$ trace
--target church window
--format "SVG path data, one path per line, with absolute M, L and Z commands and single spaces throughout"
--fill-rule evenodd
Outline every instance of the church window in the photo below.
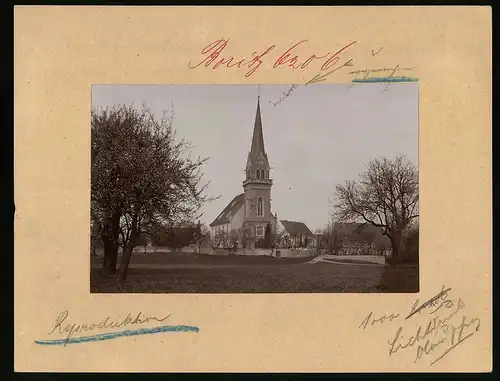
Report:
M 263 198 L 261 197 L 258 198 L 257 214 L 258 216 L 262 216 L 264 215 L 264 211 Z
M 257 226 L 256 229 L 256 236 L 263 236 L 264 234 L 264 230 L 263 226 Z
M 257 169 L 256 172 L 256 178 L 259 179 L 261 178 L 261 173 L 260 169 Z

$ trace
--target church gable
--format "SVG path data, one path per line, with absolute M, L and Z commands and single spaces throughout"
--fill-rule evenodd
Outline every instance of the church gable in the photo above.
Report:
M 210 225 L 210 227 L 230 223 L 231 217 L 238 212 L 244 204 L 245 200 L 245 194 L 243 193 L 238 195 L 230 202 Z
M 285 232 L 291 236 L 313 236 L 313 234 L 307 226 L 302 222 L 284 220 L 280 220 L 280 224 L 283 228 Z

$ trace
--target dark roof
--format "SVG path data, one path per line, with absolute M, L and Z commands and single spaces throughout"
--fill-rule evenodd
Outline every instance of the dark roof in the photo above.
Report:
M 242 193 L 233 198 L 234 199 L 230 202 L 210 225 L 211 227 L 217 225 L 230 223 L 229 217 L 235 214 L 241 207 L 244 203 L 244 193 Z
M 302 222 L 290 221 L 284 220 L 280 220 L 281 223 L 288 234 L 292 235 L 303 234 L 311 236 L 313 235 L 309 228 Z
M 360 239 L 372 243 L 376 245 L 389 245 L 390 241 L 388 237 L 384 235 L 382 228 L 373 225 L 368 223 L 340 223 L 336 222 L 334 225 L 334 229 L 336 233 L 347 238 L 356 239 Z

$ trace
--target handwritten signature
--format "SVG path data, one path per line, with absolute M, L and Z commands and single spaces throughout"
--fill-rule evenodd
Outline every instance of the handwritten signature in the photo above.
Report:
M 286 99 L 297 87 L 297 85 L 293 84 L 288 90 L 288 91 L 282 93 L 283 95 L 280 99 L 274 102 L 269 102 L 272 103 L 273 107 L 275 107 Z
M 430 365 L 437 363 L 454 349 L 480 330 L 480 319 L 476 317 L 469 317 L 464 313 L 465 303 L 460 297 L 455 299 L 448 297 L 451 289 L 443 287 L 440 292 L 420 305 L 418 298 L 414 303 L 408 314 L 404 319 L 403 324 L 396 329 L 395 333 L 388 342 L 388 352 L 390 356 L 410 348 L 415 350 L 414 364 L 427 356 L 431 357 Z M 378 317 L 371 311 L 362 321 L 358 328 L 365 330 L 373 326 L 400 320 L 402 316 L 398 313 L 384 314 Z M 417 314 L 426 319 L 424 323 L 409 327 L 402 325 Z M 427 313 L 422 315 L 423 311 Z
M 416 69 L 413 67 L 402 67 L 398 64 L 393 67 L 376 68 L 372 69 L 367 68 L 365 69 L 353 70 L 348 73 L 350 75 L 358 75 L 362 74 L 361 78 L 356 78 L 351 81 L 353 82 L 413 82 L 418 80 L 412 77 L 404 76 L 400 76 L 396 77 L 395 74 L 401 71 L 410 71 Z M 389 73 L 388 75 L 378 76 L 373 76 L 374 73 Z
M 63 345 L 86 342 L 107 340 L 124 336 L 133 336 L 172 331 L 195 332 L 199 331 L 199 327 L 179 325 L 166 325 L 139 329 L 131 330 L 124 330 L 98 334 L 87 336 L 71 337 L 77 333 L 93 331 L 100 329 L 113 329 L 125 327 L 131 325 L 140 325 L 152 322 L 163 322 L 170 318 L 171 314 L 163 317 L 149 316 L 144 316 L 141 311 L 135 315 L 128 313 L 126 317 L 117 321 L 113 321 L 109 316 L 97 322 L 89 323 L 76 323 L 66 322 L 70 313 L 66 310 L 58 315 L 54 326 L 48 334 L 49 336 L 56 335 L 65 335 L 64 339 L 36 340 L 35 343 L 42 345 Z
M 188 68 L 193 69 L 203 66 L 214 70 L 220 67 L 235 68 L 240 69 L 244 68 L 248 69 L 245 74 L 246 79 L 251 76 L 267 61 L 273 62 L 272 68 L 289 68 L 293 70 L 302 70 L 308 68 L 311 64 L 318 66 L 320 72 L 310 79 L 304 79 L 306 85 L 322 82 L 330 75 L 344 68 L 355 66 L 353 57 L 346 56 L 347 52 L 358 41 L 353 41 L 343 46 L 339 49 L 321 54 L 305 54 L 300 50 L 307 44 L 308 40 L 301 40 L 279 55 L 270 58 L 274 51 L 279 49 L 273 44 L 259 51 L 253 51 L 250 56 L 238 57 L 226 53 L 230 39 L 221 38 L 210 43 L 201 50 L 201 59 L 188 62 Z M 361 82 L 417 82 L 417 78 L 405 76 L 395 76 L 396 72 L 413 70 L 413 67 L 401 67 L 399 64 L 391 68 L 383 68 L 352 70 L 347 74 L 352 75 L 363 75 L 359 78 L 352 79 L 352 83 Z M 381 47 L 376 50 L 372 49 L 372 57 L 377 56 L 385 47 Z M 379 72 L 390 73 L 382 77 L 375 77 L 371 75 Z
M 319 55 L 315 53 L 310 55 L 302 56 L 297 51 L 301 45 L 306 44 L 309 40 L 302 40 L 295 44 L 290 48 L 275 58 L 273 60 L 273 69 L 284 67 L 294 70 L 307 68 L 311 63 L 316 62 L 321 63 L 320 69 L 321 73 L 317 75 L 307 82 L 307 84 L 324 81 L 327 76 L 340 69 L 347 66 L 353 66 L 353 58 L 346 58 L 343 64 L 339 64 L 343 52 L 358 42 L 354 41 L 333 52 L 329 52 Z M 253 75 L 261 66 L 270 53 L 276 49 L 276 44 L 271 45 L 266 49 L 260 52 L 254 51 L 249 58 L 241 57 L 237 57 L 229 55 L 225 56 L 222 55 L 230 40 L 223 38 L 212 42 L 206 46 L 201 51 L 202 59 L 198 62 L 189 61 L 188 67 L 192 70 L 201 66 L 210 67 L 214 70 L 221 66 L 229 68 L 237 67 L 250 69 L 244 74 L 247 78 Z

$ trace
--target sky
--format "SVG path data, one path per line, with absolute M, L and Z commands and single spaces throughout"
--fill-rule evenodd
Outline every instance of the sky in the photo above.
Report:
M 336 184 L 342 184 L 346 180 L 356 180 L 371 159 L 384 156 L 392 160 L 399 154 L 406 154 L 411 162 L 418 166 L 418 84 L 387 84 L 340 84 L 298 85 L 278 104 L 292 85 L 228 85 L 93 85 L 92 90 L 92 106 L 97 108 L 122 104 L 147 105 L 159 116 L 174 111 L 174 128 L 179 138 L 183 137 L 193 145 L 192 157 L 209 157 L 203 168 L 204 181 L 211 181 L 206 194 L 220 198 L 202 207 L 202 222 L 209 224 L 235 196 L 243 192 L 244 171 L 251 142 L 259 91 L 265 148 L 271 165 L 270 178 L 274 179 L 271 194 L 273 212 L 277 212 L 280 219 L 304 222 L 312 231 L 326 226 L 330 217 L 332 196 Z

